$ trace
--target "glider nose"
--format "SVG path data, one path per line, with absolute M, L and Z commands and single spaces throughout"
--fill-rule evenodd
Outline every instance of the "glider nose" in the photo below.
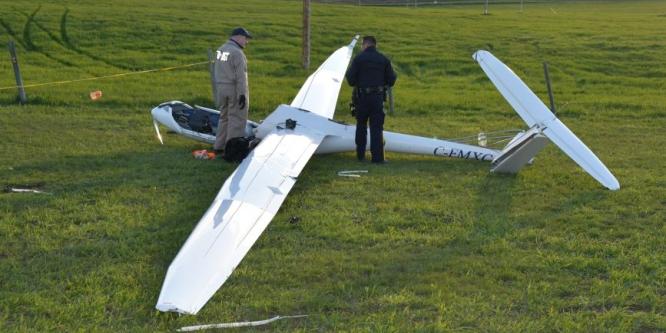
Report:
M 154 121 L 158 123 L 166 126 L 170 123 L 169 119 L 171 118 L 171 107 L 168 105 L 161 105 L 156 107 L 151 110 L 151 115 Z
M 151 115 L 153 119 L 153 124 L 156 134 L 157 137 L 161 144 L 163 144 L 163 140 L 159 130 L 159 125 L 160 123 L 165 124 L 163 118 L 164 114 L 169 114 L 170 116 L 170 108 L 167 110 L 166 108 L 169 106 L 159 106 L 157 107 L 152 109 L 151 111 Z

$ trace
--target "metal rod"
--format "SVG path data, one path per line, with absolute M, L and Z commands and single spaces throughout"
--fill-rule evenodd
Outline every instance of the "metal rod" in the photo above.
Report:
M 219 107 L 217 99 L 217 89 L 215 77 L 214 64 L 215 58 L 211 49 L 209 47 L 208 52 L 209 68 L 211 83 L 212 92 L 214 105 L 217 109 Z
M 14 40 L 10 40 L 8 44 L 9 51 L 12 64 L 15 76 L 15 78 L 18 90 L 19 100 L 21 104 L 27 103 L 27 99 L 24 88 L 23 80 L 21 75 L 15 48 Z
M 548 92 L 550 103 L 550 108 L 553 114 L 556 114 L 556 111 L 554 101 L 549 74 L 548 66 L 547 61 L 543 63 L 545 78 Z

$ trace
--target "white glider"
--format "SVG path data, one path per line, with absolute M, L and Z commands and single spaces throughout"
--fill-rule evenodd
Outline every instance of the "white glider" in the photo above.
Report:
M 274 217 L 306 164 L 314 153 L 329 153 L 355 151 L 355 126 L 332 121 L 341 85 L 358 36 L 350 44 L 335 51 L 307 80 L 290 105 L 281 105 L 261 123 L 248 121 L 245 134 L 261 139 L 261 143 L 246 157 L 226 181 L 168 269 L 156 307 L 159 311 L 171 311 L 195 315 L 224 283 Z M 501 150 L 452 141 L 427 138 L 384 131 L 385 151 L 431 155 L 477 160 L 491 161 L 493 172 L 516 172 L 532 160 L 550 139 L 587 172 L 610 190 L 619 189 L 619 183 L 598 158 L 563 124 L 559 121 L 512 71 L 487 51 L 477 51 L 474 57 L 502 94 L 530 127 L 527 131 L 520 132 Z M 159 139 L 158 123 L 181 135 L 200 141 L 211 143 L 215 140 L 214 130 L 219 111 L 172 101 L 160 105 L 151 111 Z

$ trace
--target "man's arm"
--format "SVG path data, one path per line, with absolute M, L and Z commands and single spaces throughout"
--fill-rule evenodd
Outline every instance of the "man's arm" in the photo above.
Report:
M 238 52 L 233 54 L 232 62 L 234 74 L 236 91 L 239 96 L 248 94 L 247 89 L 248 85 L 247 80 L 247 65 L 245 57 L 241 52 Z
M 347 71 L 345 76 L 346 76 L 347 81 L 350 86 L 356 86 L 358 78 L 358 67 L 357 63 L 356 58 L 352 61 L 352 63 L 350 67 Z
M 388 60 L 388 62 L 385 68 L 385 76 L 386 83 L 387 85 L 392 87 L 395 83 L 397 78 L 397 74 L 394 71 L 391 64 L 390 60 Z

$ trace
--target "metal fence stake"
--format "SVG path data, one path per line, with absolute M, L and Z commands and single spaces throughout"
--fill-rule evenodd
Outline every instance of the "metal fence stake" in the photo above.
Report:
M 8 44 L 9 51 L 17 85 L 20 103 L 23 104 L 27 103 L 27 99 L 24 88 L 23 80 L 20 72 L 17 55 L 16 54 L 15 45 L 13 40 L 10 40 Z

